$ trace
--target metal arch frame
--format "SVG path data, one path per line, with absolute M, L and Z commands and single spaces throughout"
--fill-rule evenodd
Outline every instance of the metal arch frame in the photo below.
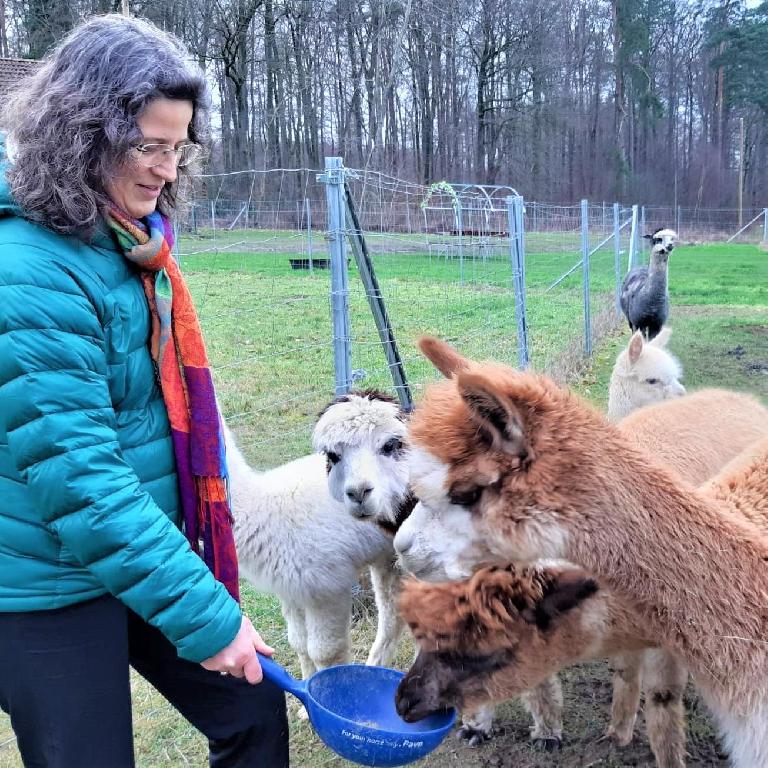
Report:
M 518 190 L 508 185 L 490 185 L 446 182 L 453 190 L 462 207 L 464 207 L 464 199 L 484 199 L 483 209 L 492 212 L 506 212 L 506 198 L 510 196 L 519 196 Z M 424 210 L 444 210 L 445 206 L 431 206 L 428 201 L 423 207 Z M 499 200 L 496 194 L 499 194 L 503 207 L 496 207 L 493 202 Z M 435 195 L 431 193 L 430 200 Z

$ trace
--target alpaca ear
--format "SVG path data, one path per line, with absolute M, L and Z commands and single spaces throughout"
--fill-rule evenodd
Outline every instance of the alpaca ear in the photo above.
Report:
M 458 372 L 462 370 L 466 370 L 470 365 L 470 361 L 463 357 L 455 350 L 444 342 L 434 337 L 428 336 L 423 336 L 417 342 L 420 350 L 446 378 L 450 378 Z
M 524 609 L 521 614 L 525 620 L 542 630 L 546 630 L 558 616 L 568 612 L 596 593 L 599 588 L 597 582 L 585 572 L 576 570 L 574 571 L 562 571 L 553 575 L 545 590 L 543 597 L 531 608 Z
M 642 332 L 638 329 L 633 335 L 628 346 L 628 355 L 631 366 L 632 365 L 636 364 L 642 354 L 644 343 Z
M 668 342 L 672 332 L 671 328 L 668 326 L 663 326 L 659 332 L 649 343 L 650 344 L 658 348 L 665 348 Z
M 459 394 L 468 406 L 471 418 L 478 427 L 483 438 L 493 448 L 521 458 L 527 456 L 525 424 L 521 411 L 510 398 L 496 391 L 492 383 L 482 374 L 470 372 L 460 372 L 457 378 Z
M 652 240 L 653 238 L 653 234 L 645 234 L 642 236 L 644 240 L 645 239 Z

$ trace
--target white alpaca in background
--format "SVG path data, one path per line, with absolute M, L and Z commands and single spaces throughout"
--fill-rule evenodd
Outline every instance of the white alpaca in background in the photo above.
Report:
M 350 624 L 353 593 L 360 572 L 369 566 L 378 612 L 377 634 L 366 663 L 385 666 L 394 652 L 403 625 L 395 607 L 400 574 L 394 566 L 392 536 L 376 525 L 355 525 L 342 503 L 333 498 L 329 491 L 325 455 L 312 454 L 262 473 L 251 468 L 238 448 L 231 430 L 224 424 L 235 526 L 235 538 L 242 575 L 257 589 L 280 597 L 290 645 L 299 656 L 303 677 L 325 667 L 347 662 L 350 656 Z M 325 424 L 338 440 L 338 448 L 356 468 L 355 481 L 361 497 L 360 509 L 398 507 L 407 495 L 407 471 L 404 467 L 405 450 L 388 450 L 395 440 L 400 445 L 405 436 L 405 424 L 396 405 L 350 394 L 348 402 L 331 404 L 322 415 L 314 433 Z M 352 462 L 355 453 L 365 454 L 365 461 Z
M 618 356 L 610 378 L 607 414 L 612 421 L 617 421 L 641 407 L 686 394 L 686 388 L 681 384 L 682 368 L 676 357 L 665 348 L 672 333 L 670 328 L 665 326 L 652 341 L 645 341 L 640 330 L 634 333 L 628 345 Z

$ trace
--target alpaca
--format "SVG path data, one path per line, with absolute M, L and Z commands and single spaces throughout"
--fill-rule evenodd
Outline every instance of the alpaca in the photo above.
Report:
M 304 678 L 321 668 L 347 662 L 350 655 L 350 622 L 353 592 L 360 571 L 369 566 L 378 610 L 377 634 L 366 663 L 385 666 L 393 655 L 403 626 L 395 607 L 400 577 L 394 563 L 392 536 L 377 526 L 350 525 L 348 511 L 329 492 L 325 457 L 320 454 L 309 455 L 262 473 L 252 470 L 239 450 L 230 429 L 224 424 L 231 488 L 235 538 L 242 574 L 259 590 L 276 594 L 281 600 L 290 645 L 297 652 Z M 405 438 L 405 424 L 396 404 L 367 395 L 352 395 L 326 409 L 315 428 L 327 426 L 341 442 L 345 426 L 348 444 L 343 450 L 349 454 Z M 402 453 L 381 452 L 366 465 L 370 474 L 364 503 L 380 510 L 388 505 L 398 507 L 407 488 Z
M 677 234 L 674 230 L 661 228 L 646 237 L 652 240 L 652 246 L 649 265 L 635 267 L 628 272 L 622 284 L 620 299 L 620 305 L 632 331 L 640 330 L 646 338 L 653 339 L 659 332 L 669 317 L 668 264 L 669 256 L 676 244 Z
M 399 607 L 419 646 L 419 655 L 397 689 L 396 701 L 398 712 L 407 721 L 416 721 L 439 709 L 453 706 L 475 708 L 518 695 L 541 684 L 569 664 L 626 651 L 650 648 L 655 644 L 643 620 L 616 595 L 601 589 L 587 573 L 569 564 L 481 569 L 466 581 L 431 584 L 413 581 L 405 583 Z M 658 768 L 681 768 L 685 765 L 684 724 L 682 697 L 688 674 L 670 655 L 648 650 L 643 677 L 646 696 L 646 717 L 649 737 Z
M 665 348 L 672 331 L 666 326 L 649 342 L 644 341 L 641 331 L 634 332 L 628 345 L 618 356 L 610 378 L 607 413 L 609 419 L 617 421 L 638 408 L 657 402 L 686 394 L 686 388 L 681 384 L 682 369 L 678 360 Z
M 626 600 L 638 612 L 659 642 L 685 662 L 699 690 L 714 713 L 735 767 L 740 768 L 768 765 L 768 687 L 764 681 L 768 662 L 768 606 L 768 539 L 739 512 L 737 498 L 749 507 L 751 496 L 768 494 L 768 455 L 760 454 L 742 473 L 729 495 L 710 499 L 642 450 L 595 410 L 542 375 L 518 372 L 500 364 L 468 362 L 452 379 L 431 385 L 410 423 L 412 487 L 419 500 L 412 517 L 425 507 L 447 524 L 435 546 L 465 530 L 474 531 L 474 546 L 487 563 L 528 563 L 543 558 L 566 559 L 593 574 L 596 580 Z M 439 368 L 442 344 L 434 340 L 422 348 Z
M 693 484 L 698 485 L 719 472 L 724 465 L 741 451 L 768 434 L 768 410 L 752 396 L 723 390 L 705 389 L 684 397 L 641 409 L 619 422 L 619 429 L 638 447 L 644 447 L 660 461 Z M 448 537 L 442 536 L 442 528 L 447 518 L 422 505 L 405 521 L 395 537 L 395 547 L 402 566 L 410 573 L 423 580 L 464 579 L 471 574 L 474 565 L 487 556 L 482 541 L 475 541 L 475 531 L 466 528 L 463 514 L 458 509 L 454 520 L 465 528 L 461 533 Z M 620 746 L 631 742 L 639 702 L 641 657 L 632 653 L 615 658 L 614 699 L 609 733 Z M 562 731 L 557 679 L 552 676 L 534 694 L 534 738 L 561 739 Z M 464 718 L 468 736 L 477 742 L 489 737 L 492 723 L 492 711 L 486 706 Z M 682 702 L 674 698 L 666 709 L 670 726 L 666 728 L 663 717 L 655 720 L 661 729 L 675 728 L 682 719 Z M 669 744 L 672 740 L 683 749 L 684 735 L 680 729 L 675 740 L 668 736 L 654 739 Z M 669 666 L 661 654 L 654 653 L 651 660 L 662 664 L 662 669 Z M 440 369 L 449 377 L 453 372 L 452 367 Z M 677 672 L 672 668 L 673 684 Z M 658 675 L 652 668 L 647 674 Z
M 368 431 L 378 426 L 370 422 L 371 411 L 375 409 L 381 412 L 383 424 L 394 418 L 404 423 L 405 415 L 400 411 L 395 399 L 377 390 L 365 390 L 340 396 L 321 412 L 312 434 L 313 449 L 325 455 L 329 491 L 332 497 L 343 504 L 349 514 L 358 519 L 370 519 L 393 536 L 402 521 L 410 512 L 415 502 L 408 489 L 407 445 L 405 441 L 406 426 L 372 435 Z M 380 464 L 388 459 L 385 472 L 381 472 Z

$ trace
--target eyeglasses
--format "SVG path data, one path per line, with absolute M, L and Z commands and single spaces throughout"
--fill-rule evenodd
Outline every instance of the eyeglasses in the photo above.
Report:
M 177 167 L 184 167 L 189 165 L 201 156 L 202 150 L 199 144 L 189 143 L 183 145 L 178 148 L 174 148 L 166 144 L 143 144 L 135 146 L 134 149 L 137 153 L 137 160 L 142 167 L 151 168 L 162 164 L 172 156 Z

